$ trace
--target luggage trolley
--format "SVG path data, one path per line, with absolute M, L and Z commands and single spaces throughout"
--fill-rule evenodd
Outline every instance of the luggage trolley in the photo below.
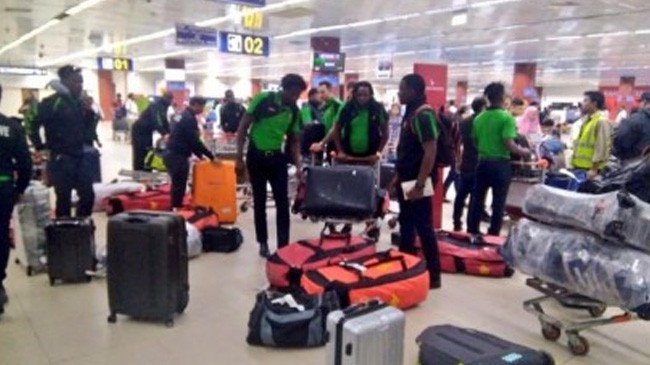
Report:
M 622 309 L 622 313 L 606 318 L 602 318 L 609 306 L 605 303 L 570 291 L 562 287 L 544 281 L 538 278 L 530 278 L 526 280 L 526 285 L 542 293 L 543 296 L 525 301 L 523 305 L 526 311 L 538 317 L 541 325 L 541 331 L 544 338 L 550 341 L 556 341 L 561 337 L 563 330 L 568 338 L 568 347 L 572 354 L 579 356 L 585 356 L 590 349 L 588 340 L 580 335 L 580 331 L 602 326 L 627 322 L 638 319 L 638 315 L 626 309 Z M 586 173 L 562 169 L 557 173 L 546 176 L 544 183 L 550 186 L 566 190 L 577 191 L 586 180 Z M 555 299 L 555 301 L 565 308 L 580 310 L 586 310 L 593 319 L 590 320 L 568 322 L 547 314 L 541 304 Z
M 329 234 L 334 235 L 349 235 L 352 224 L 364 223 L 367 225 L 365 233 L 368 238 L 376 242 L 380 239 L 381 227 L 378 216 L 374 213 L 372 217 L 365 217 L 360 219 L 333 217 L 309 216 L 302 212 L 302 219 L 310 219 L 313 223 L 322 222 L 324 223 L 322 234 L 329 230 Z M 332 162 L 332 166 L 341 165 L 366 166 L 371 166 L 375 168 L 375 180 L 379 186 L 381 174 L 381 160 L 375 160 L 374 157 L 361 158 L 348 156 L 344 159 L 339 158 L 333 154 Z M 291 209 L 294 214 L 300 214 L 299 210 L 295 206 Z M 344 225 L 343 230 L 339 233 L 336 228 L 337 225 Z M 313 166 L 316 161 L 315 155 L 312 155 L 311 160 Z
M 523 212 L 522 210 L 524 198 L 528 189 L 535 184 L 544 183 L 546 174 L 546 171 L 538 166 L 537 162 L 511 161 L 513 175 L 507 196 L 506 203 L 506 212 L 511 219 L 518 220 L 523 217 Z

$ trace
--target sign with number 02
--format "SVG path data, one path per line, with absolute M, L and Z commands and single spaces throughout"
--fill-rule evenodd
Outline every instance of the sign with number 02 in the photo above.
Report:
M 220 32 L 220 51 L 224 53 L 239 54 L 268 57 L 270 52 L 270 42 L 269 38 L 255 35 L 225 32 Z

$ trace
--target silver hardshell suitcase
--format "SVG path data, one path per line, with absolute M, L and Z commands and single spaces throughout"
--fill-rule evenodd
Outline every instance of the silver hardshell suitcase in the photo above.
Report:
M 329 339 L 327 346 L 327 365 L 403 365 L 405 321 L 404 312 L 375 300 L 364 304 L 355 305 L 344 310 L 332 312 L 328 317 L 327 324 L 327 331 Z

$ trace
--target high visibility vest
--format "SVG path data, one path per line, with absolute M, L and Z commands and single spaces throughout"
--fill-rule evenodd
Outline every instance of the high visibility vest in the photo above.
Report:
M 578 141 L 574 149 L 572 164 L 574 168 L 588 170 L 592 169 L 594 167 L 593 158 L 597 139 L 598 127 L 599 123 L 602 119 L 601 113 L 596 113 L 587 121 L 585 123 L 582 127 Z M 602 161 L 596 168 L 600 170 L 605 167 L 607 161 Z

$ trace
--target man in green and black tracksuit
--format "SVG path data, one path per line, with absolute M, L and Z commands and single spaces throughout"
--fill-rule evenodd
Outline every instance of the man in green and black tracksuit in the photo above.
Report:
M 320 142 L 326 135 L 324 124 L 322 122 L 323 119 L 322 104 L 318 90 L 319 89 L 313 88 L 309 90 L 308 97 L 308 102 L 303 104 L 301 111 L 301 126 L 302 130 L 301 143 L 301 153 L 305 159 L 309 157 L 312 144 Z
M 404 76 L 400 84 L 399 95 L 401 103 L 406 106 L 406 112 L 402 124 L 397 154 L 396 173 L 397 193 L 400 206 L 399 222 L 401 239 L 400 246 L 400 251 L 411 254 L 418 254 L 415 245 L 416 232 L 419 238 L 429 272 L 431 289 L 438 289 L 441 284 L 441 274 L 440 261 L 437 242 L 433 226 L 433 219 L 432 198 L 424 195 L 424 189 L 428 179 L 435 183 L 435 167 L 439 134 L 436 117 L 432 109 L 426 105 L 425 82 L 421 76 L 414 74 Z M 408 191 L 403 191 L 402 186 L 403 182 L 415 182 L 414 186 Z
M 337 118 L 344 104 L 341 100 L 335 97 L 333 93 L 333 85 L 328 81 L 321 81 L 318 89 L 321 95 L 321 99 L 324 103 L 323 109 L 322 122 L 324 124 L 326 136 L 321 142 L 312 146 L 311 151 L 319 153 L 325 151 L 327 155 L 326 157 L 329 162 L 330 158 L 330 154 L 337 148 L 333 142 L 333 128 Z
M 249 146 L 246 159 L 253 195 L 255 226 L 257 240 L 260 246 L 260 255 L 265 258 L 269 255 L 266 213 L 267 183 L 271 185 L 276 206 L 277 222 L 277 247 L 283 247 L 289 243 L 290 216 L 288 190 L 288 159 L 282 148 L 285 141 L 290 147 L 292 157 L 297 169 L 299 179 L 301 168 L 300 145 L 300 112 L 296 103 L 301 94 L 307 87 L 303 78 L 298 75 L 290 74 L 283 77 L 281 84 L 282 90 L 278 92 L 266 92 L 258 94 L 251 102 L 239 128 L 237 142 L 237 167 L 239 171 L 244 168 L 243 149 L 246 138 L 249 137 Z
M 173 99 L 171 92 L 166 92 L 161 98 L 157 99 L 154 103 L 150 104 L 133 125 L 132 129 L 133 167 L 134 171 L 142 171 L 146 170 L 145 161 L 147 154 L 153 147 L 153 134 L 156 130 L 163 138 L 169 134 L 170 130 L 169 122 L 167 118 L 167 111 Z
M 28 186 L 32 171 L 32 162 L 23 130 L 19 123 L 12 121 L 0 113 L 0 314 L 4 313 L 4 306 L 8 299 L 3 283 L 6 277 L 6 272 L 10 251 L 9 225 L 14 205 L 20 198 Z M 2 98 L 2 88 L 0 84 L 0 102 Z
M 79 197 L 76 213 L 78 217 L 86 217 L 91 216 L 94 202 L 93 179 L 93 167 L 88 165 L 89 159 L 84 158 L 84 144 L 88 126 L 85 120 L 84 112 L 85 108 L 81 95 L 83 88 L 83 78 L 81 74 L 81 70 L 72 66 L 65 66 L 58 70 L 60 83 L 53 81 L 52 85 L 57 92 L 40 103 L 30 138 L 38 153 L 47 148 L 50 154 L 48 165 L 48 172 L 56 193 L 56 217 L 70 217 L 72 208 L 72 190 L 76 190 Z M 41 126 L 45 129 L 46 144 L 42 142 L 40 135 Z

